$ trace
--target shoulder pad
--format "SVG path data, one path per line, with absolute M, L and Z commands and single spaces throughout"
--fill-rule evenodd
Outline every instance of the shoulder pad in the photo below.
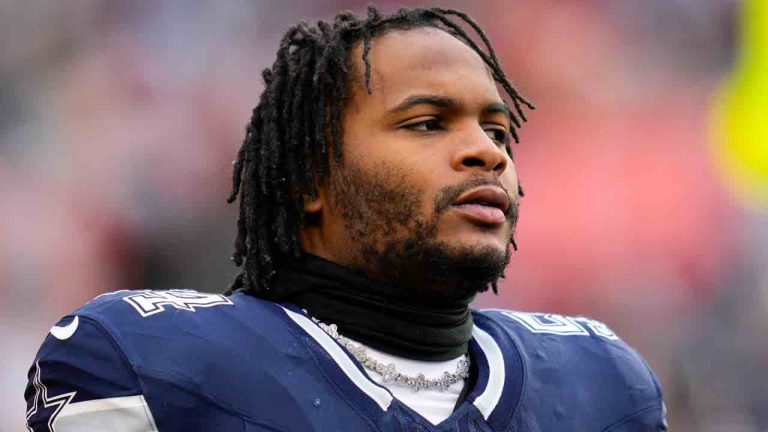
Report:
M 620 339 L 606 324 L 596 320 L 584 317 L 573 317 L 550 313 L 533 313 L 495 309 L 480 311 L 485 315 L 495 319 L 513 331 L 523 330 L 534 334 L 568 336 L 579 336 L 596 337 L 615 341 Z
M 154 422 L 134 371 L 108 333 L 96 322 L 88 317 L 66 316 L 55 325 L 41 347 L 29 372 L 25 396 L 27 403 L 27 426 L 30 431 L 67 430 L 95 430 L 88 427 L 95 424 L 101 425 L 103 430 L 119 431 L 154 430 Z
M 623 341 L 604 323 L 589 318 L 543 313 L 529 313 L 505 310 L 486 310 L 475 313 L 494 322 L 505 330 L 515 342 L 525 364 L 527 384 L 526 388 L 537 393 L 535 397 L 542 400 L 561 400 L 564 406 L 571 404 L 578 405 L 587 402 L 599 407 L 614 420 L 627 419 L 640 412 L 646 412 L 653 417 L 660 431 L 663 424 L 663 405 L 661 391 L 656 378 L 643 358 L 633 349 Z
M 203 293 L 192 290 L 177 289 L 164 291 L 142 290 L 124 290 L 103 294 L 98 296 L 76 311 L 75 314 L 103 315 L 107 310 L 112 317 L 114 313 L 129 315 L 133 312 L 139 316 L 145 318 L 168 311 L 181 310 L 192 312 L 205 308 L 227 305 L 233 305 L 232 300 L 222 294 Z

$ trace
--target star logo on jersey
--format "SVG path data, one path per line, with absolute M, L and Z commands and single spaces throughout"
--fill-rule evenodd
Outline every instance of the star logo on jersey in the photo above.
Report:
M 70 392 L 55 396 L 49 396 L 47 387 L 43 383 L 41 377 L 41 369 L 38 362 L 35 362 L 35 371 L 33 380 L 33 384 L 36 390 L 32 405 L 27 412 L 26 418 L 27 422 L 27 429 L 31 432 L 38 432 L 42 431 L 55 432 L 55 423 L 58 416 L 64 407 L 71 402 L 77 392 Z M 47 422 L 41 424 L 47 426 L 47 429 L 33 429 L 30 425 L 30 421 L 34 416 L 37 421 L 44 421 L 47 417 Z

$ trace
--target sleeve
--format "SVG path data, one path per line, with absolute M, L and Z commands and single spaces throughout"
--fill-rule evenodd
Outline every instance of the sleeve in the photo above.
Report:
M 655 397 L 657 403 L 639 410 L 623 418 L 605 430 L 605 432 L 663 432 L 668 430 L 668 426 L 666 418 L 666 407 L 664 403 L 661 388 L 655 375 L 643 358 L 641 360 L 651 378 L 655 392 Z
M 512 332 L 516 329 L 524 330 L 515 334 L 526 344 L 525 353 L 534 353 L 530 358 L 529 380 L 535 380 L 539 396 L 546 401 L 555 398 L 571 401 L 575 405 L 586 399 L 594 409 L 583 414 L 583 418 L 595 420 L 594 430 L 605 432 L 659 432 L 667 430 L 662 392 L 657 379 L 645 360 L 637 351 L 627 344 L 604 323 L 585 317 L 572 317 L 556 314 L 525 313 L 513 311 L 492 311 L 509 325 L 505 327 Z
M 87 432 L 106 431 L 121 432 L 158 431 L 136 375 L 128 361 L 109 333 L 95 320 L 82 316 L 67 316 L 54 326 L 42 345 L 28 374 L 28 382 L 25 392 L 27 407 L 26 419 L 28 431 Z

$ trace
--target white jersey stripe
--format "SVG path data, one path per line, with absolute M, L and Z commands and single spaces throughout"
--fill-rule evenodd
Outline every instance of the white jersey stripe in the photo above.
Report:
M 157 432 L 157 428 L 145 398 L 141 395 L 133 396 L 99 399 L 68 404 L 60 412 L 53 425 L 56 432 L 99 432 L 103 431 L 118 432 Z
M 288 309 L 283 308 L 288 316 L 313 338 L 333 359 L 352 382 L 362 391 L 378 404 L 383 411 L 386 411 L 392 402 L 393 397 L 389 391 L 375 384 L 359 370 L 350 358 L 336 342 L 313 322 L 305 316 L 294 312 Z
M 473 403 L 483 415 L 486 421 L 495 408 L 501 397 L 505 379 L 505 368 L 503 356 L 500 348 L 494 339 L 486 332 L 474 325 L 472 332 L 473 337 L 485 355 L 488 362 L 489 370 L 489 375 L 488 382 L 484 391 L 475 399 Z

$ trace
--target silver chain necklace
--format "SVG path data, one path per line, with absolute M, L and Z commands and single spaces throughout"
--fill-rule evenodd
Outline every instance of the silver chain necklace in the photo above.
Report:
M 415 391 L 437 389 L 444 392 L 452 385 L 469 376 L 470 358 L 465 354 L 458 364 L 454 374 L 446 371 L 438 378 L 426 378 L 421 372 L 414 377 L 399 373 L 393 363 L 385 364 L 374 359 L 369 356 L 365 347 L 356 344 L 338 333 L 337 324 L 328 325 L 312 317 L 312 319 L 317 325 L 351 353 L 356 360 L 366 368 L 382 376 L 385 383 L 394 383 L 406 386 Z

